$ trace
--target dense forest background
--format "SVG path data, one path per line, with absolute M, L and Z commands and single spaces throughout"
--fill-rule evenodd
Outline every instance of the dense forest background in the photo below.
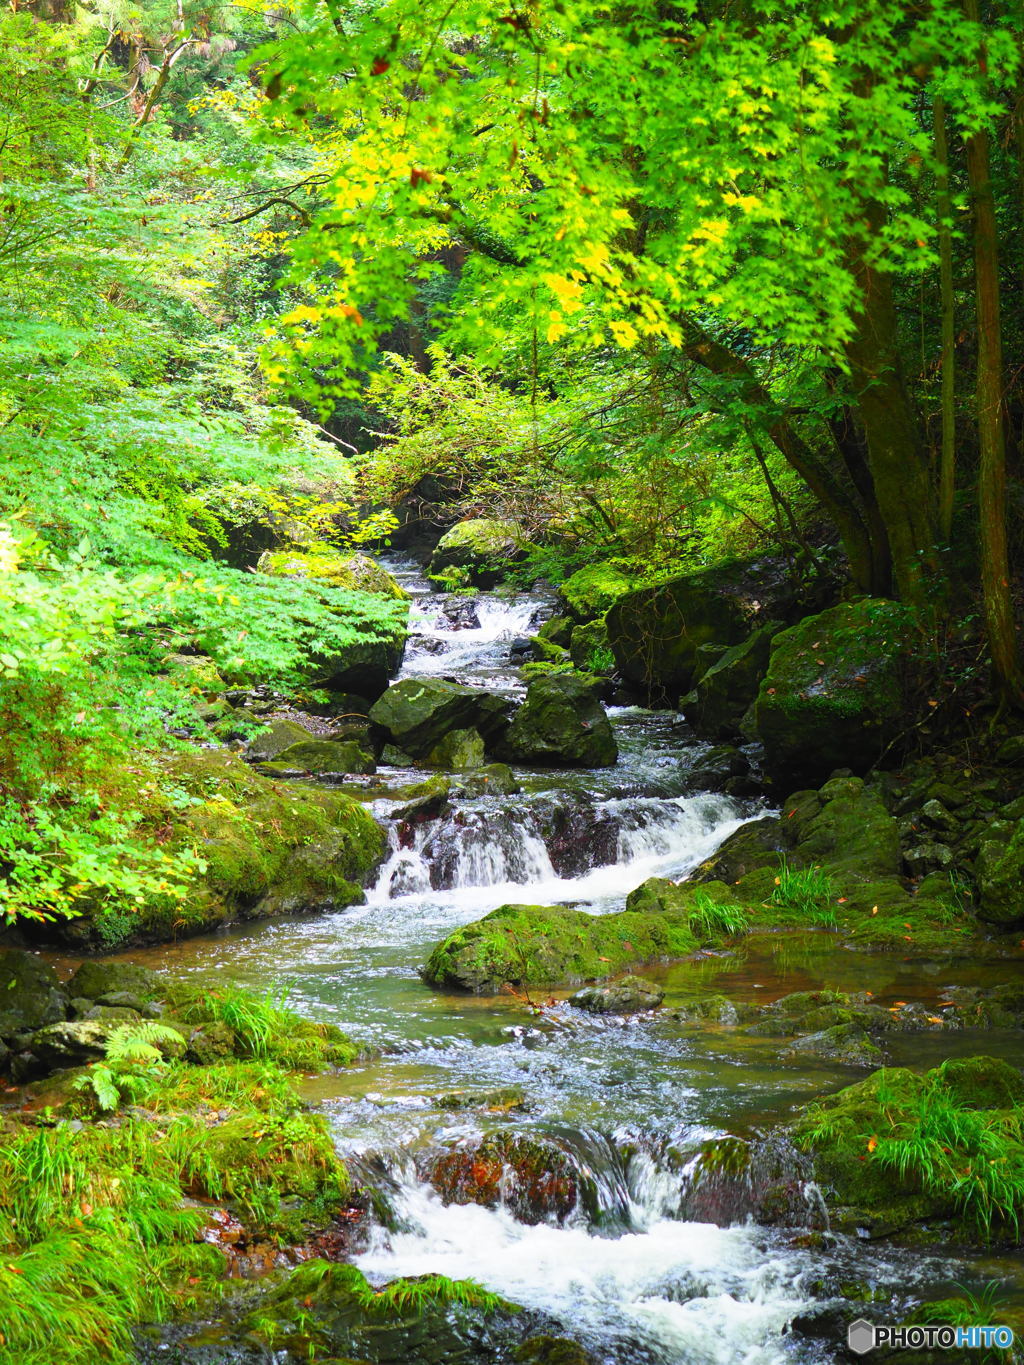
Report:
M 381 548 L 480 514 L 514 520 L 530 544 L 518 575 L 559 580 L 595 560 L 637 583 L 759 552 L 782 557 L 812 603 L 817 583 L 903 602 L 948 727 L 1020 705 L 1017 612 L 1024 127 L 1019 12 L 999 3 L 635 4 L 336 3 L 284 6 L 38 2 L 12 5 L 0 20 L 0 846 L 7 918 L 75 913 L 86 903 L 184 897 L 200 855 L 161 844 L 150 757 L 198 724 L 189 655 L 210 656 L 224 679 L 318 695 L 314 659 L 355 641 L 391 638 L 403 606 L 352 584 L 339 595 L 306 578 L 252 572 L 274 523 L 323 545 Z

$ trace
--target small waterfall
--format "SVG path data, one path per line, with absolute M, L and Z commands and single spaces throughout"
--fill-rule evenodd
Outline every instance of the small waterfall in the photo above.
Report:
M 403 1159 L 374 1163 L 386 1192 L 388 1210 L 355 1263 L 375 1281 L 430 1272 L 475 1279 L 489 1288 L 550 1317 L 605 1361 L 634 1365 L 778 1365 L 790 1358 L 783 1344 L 787 1323 L 810 1302 L 806 1285 L 821 1259 L 750 1223 L 727 1227 L 677 1217 L 687 1177 L 680 1167 L 598 1133 L 563 1131 L 545 1133 L 539 1140 L 557 1150 L 548 1163 L 563 1183 L 566 1162 L 575 1170 L 580 1195 L 570 1214 L 523 1218 L 521 1177 L 505 1172 L 494 1201 L 483 1204 L 461 1196 L 448 1202 Z M 469 1148 L 466 1168 L 486 1168 L 488 1148 L 479 1155 Z
M 679 876 L 696 866 L 743 818 L 730 798 L 714 795 L 666 799 L 648 798 L 595 800 L 584 793 L 538 793 L 533 798 L 456 803 L 436 817 L 419 822 L 398 822 L 390 827 L 390 848 L 371 897 L 376 902 L 432 891 L 506 887 L 530 888 L 530 895 L 563 901 L 594 896 L 623 895 L 651 875 Z

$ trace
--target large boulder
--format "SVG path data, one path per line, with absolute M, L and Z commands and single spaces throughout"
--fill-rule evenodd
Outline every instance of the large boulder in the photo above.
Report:
M 262 730 L 253 737 L 246 753 L 247 761 L 263 763 L 274 760 L 290 747 L 308 742 L 312 737 L 309 731 L 299 723 L 283 717 L 274 719 Z
M 0 1039 L 7 1039 L 65 1019 L 70 998 L 61 987 L 53 968 L 32 953 L 14 949 L 0 950 Z
M 531 681 L 525 701 L 516 713 L 499 743 L 499 756 L 509 761 L 535 765 L 550 765 L 562 767 L 603 767 L 615 765 L 618 753 L 614 731 L 603 708 L 594 696 L 592 679 L 566 673 L 548 675 Z
M 614 671 L 615 663 L 608 639 L 607 625 L 602 618 L 578 625 L 572 630 L 569 648 L 570 658 L 574 666 L 581 671 L 597 675 L 609 675 Z
M 475 730 L 487 742 L 504 724 L 513 705 L 508 699 L 485 690 L 431 678 L 409 678 L 396 683 L 374 704 L 369 713 L 371 723 L 399 749 L 415 757 L 426 757 L 447 735 L 456 730 Z
M 547 907 L 506 904 L 480 920 L 457 929 L 433 949 L 422 973 L 428 984 L 492 995 L 506 986 L 523 987 L 568 984 L 603 977 L 633 965 L 688 956 L 699 946 L 686 912 L 650 914 L 628 910 L 615 914 L 599 916 L 561 906 Z
M 258 560 L 257 571 L 280 577 L 295 577 L 320 582 L 330 587 L 404 601 L 410 596 L 389 571 L 369 556 L 355 552 L 342 552 L 323 542 L 296 548 L 266 551 Z
M 503 580 L 511 566 L 524 557 L 526 540 L 521 528 L 511 522 L 485 518 L 477 518 L 458 523 L 441 538 L 430 560 L 428 576 L 435 580 L 445 578 L 452 570 L 461 571 L 466 581 L 481 587 L 491 587 Z
M 782 622 L 770 621 L 758 628 L 741 643 L 726 649 L 700 676 L 693 689 L 681 702 L 686 719 L 698 734 L 715 740 L 729 739 L 739 735 L 742 719 L 757 695 L 759 682 L 767 670 L 773 636 L 782 628 Z
M 1024 920 L 1024 819 L 1007 830 L 1008 838 L 989 838 L 981 843 L 975 868 L 980 892 L 980 916 L 988 922 L 1003 925 L 1011 925 Z
M 276 756 L 275 765 L 282 769 L 291 769 L 316 775 L 329 774 L 368 774 L 375 771 L 374 758 L 353 741 L 308 738 L 283 750 Z
M 692 685 L 699 647 L 708 643 L 738 644 L 749 634 L 754 607 L 736 592 L 730 578 L 723 573 L 706 571 L 674 579 L 625 594 L 612 605 L 606 616 L 609 641 L 619 672 L 629 682 L 644 689 L 651 697 L 675 700 Z
M 774 636 L 767 674 L 761 684 L 755 707 L 755 726 L 765 749 L 767 770 L 774 780 L 791 785 L 820 785 L 837 767 L 865 773 L 907 726 L 907 696 L 916 639 L 910 610 L 892 601 L 868 598 L 840 604 Z

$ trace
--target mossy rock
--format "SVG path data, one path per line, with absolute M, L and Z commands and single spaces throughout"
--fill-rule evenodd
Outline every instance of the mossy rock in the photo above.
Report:
M 892 601 L 868 598 L 839 604 L 774 636 L 767 673 L 760 686 L 754 712 L 757 733 L 764 746 L 768 773 L 779 783 L 817 785 L 842 767 L 863 775 L 907 726 L 908 687 L 917 642 L 911 610 Z
M 68 1011 L 70 993 L 62 987 L 53 968 L 33 953 L 16 949 L 0 950 L 0 1039 L 9 1039 L 64 1019 Z
M 488 1134 L 473 1146 L 459 1145 L 431 1160 L 427 1179 L 446 1205 L 476 1205 L 487 1207 L 505 1206 L 516 1220 L 532 1226 L 545 1221 L 565 1222 L 581 1202 L 581 1173 L 555 1141 L 537 1132 L 499 1131 Z
M 293 577 L 317 581 L 338 589 L 363 592 L 375 596 L 407 602 L 409 595 L 389 572 L 368 555 L 341 552 L 326 543 L 314 543 L 299 549 L 268 550 L 260 557 L 257 567 L 260 572 L 281 577 Z
M 640 977 L 630 975 L 604 986 L 587 986 L 569 996 L 569 1003 L 577 1008 L 593 1014 L 627 1015 L 657 1008 L 664 998 L 665 991 L 656 984 Z
M 471 798 L 488 796 L 503 797 L 519 794 L 522 789 L 511 768 L 503 763 L 490 763 L 471 772 L 460 774 L 452 787 L 452 791 L 462 796 Z
M 687 575 L 625 594 L 612 605 L 606 618 L 609 640 L 619 672 L 629 682 L 641 688 L 653 698 L 673 701 L 691 688 L 699 646 L 710 643 L 739 644 L 750 632 L 751 608 L 731 590 L 729 574 L 717 570 Z
M 571 617 L 561 615 L 550 618 L 541 625 L 533 639 L 540 639 L 562 648 L 568 648 L 575 624 Z
M 157 973 L 139 964 L 98 960 L 81 962 L 70 979 L 67 988 L 73 997 L 85 997 L 94 1001 L 112 994 L 122 992 L 136 996 L 143 1000 L 152 1000 L 160 994 L 161 982 Z
M 879 794 L 867 788 L 859 777 L 833 778 L 821 788 L 816 801 L 807 793 L 785 802 L 780 831 L 803 865 L 825 864 L 843 874 L 854 873 L 867 879 L 896 876 L 901 868 L 900 845 L 897 821 L 887 810 Z
M 522 529 L 514 523 L 487 518 L 476 518 L 459 523 L 450 529 L 439 541 L 430 560 L 428 575 L 431 579 L 442 580 L 453 570 L 464 570 L 468 581 L 476 586 L 487 588 L 494 586 L 506 577 L 510 569 L 524 557 L 527 541 Z
M 884 1062 L 884 1053 L 858 1022 L 836 1024 L 818 1032 L 801 1036 L 783 1051 L 782 1056 L 788 1059 L 808 1059 L 846 1066 L 873 1069 Z
M 1024 820 L 1019 820 L 1006 840 L 990 839 L 981 842 L 976 870 L 980 893 L 979 915 L 988 922 L 1008 926 L 1024 921 Z
M 295 1359 L 321 1359 L 332 1356 L 369 1360 L 381 1365 L 501 1365 L 524 1334 L 517 1322 L 518 1308 L 468 1282 L 451 1282 L 440 1276 L 423 1276 L 394 1282 L 375 1290 L 356 1267 L 311 1260 L 298 1267 L 278 1286 L 271 1290 L 239 1324 L 244 1340 L 280 1351 L 285 1348 Z
M 812 1155 L 815 1179 L 825 1194 L 838 1229 L 866 1228 L 878 1236 L 915 1224 L 942 1221 L 958 1240 L 987 1244 L 1001 1229 L 1013 1235 L 1024 1176 L 1024 1146 L 1020 1139 L 1020 1118 L 1024 1081 L 1017 1069 L 998 1059 L 981 1057 L 947 1062 L 920 1076 L 904 1068 L 885 1068 L 808 1108 L 788 1130 L 796 1146 Z
M 422 973 L 430 985 L 485 994 L 497 993 L 505 985 L 520 987 L 566 984 L 605 977 L 635 965 L 689 956 L 699 946 L 685 915 L 653 915 L 628 911 L 601 917 L 559 906 L 547 907 L 506 904 L 480 920 L 457 929 L 433 949 Z
M 687 720 L 698 734 L 713 740 L 735 739 L 740 733 L 741 721 L 757 694 L 760 681 L 767 669 L 772 640 L 782 627 L 782 622 L 770 621 L 761 626 L 739 644 L 723 650 L 695 680 L 693 691 L 688 694 L 681 706 Z
M 606 622 L 602 619 L 576 625 L 572 632 L 569 647 L 570 658 L 574 666 L 581 671 L 599 676 L 610 676 L 615 670 L 615 659 L 610 647 Z
M 510 761 L 541 766 L 576 767 L 612 767 L 617 760 L 618 750 L 613 728 L 587 680 L 575 674 L 555 674 L 536 679 L 530 683 L 525 700 L 513 717 L 498 744 L 499 756 Z
M 489 691 L 431 678 L 407 678 L 395 684 L 374 704 L 369 713 L 371 723 L 403 752 L 418 758 L 426 757 L 451 731 L 474 729 L 488 742 L 503 727 L 512 705 L 509 699 Z
M 448 732 L 419 763 L 423 766 L 432 767 L 452 772 L 483 768 L 485 761 L 485 747 L 483 739 L 475 729 L 462 729 Z
M 276 718 L 251 740 L 245 756 L 248 761 L 264 763 L 275 760 L 288 749 L 311 741 L 312 737 L 309 730 L 297 722 L 284 718 Z
M 577 1343 L 564 1338 L 556 1338 L 544 1335 L 530 1338 L 518 1348 L 512 1358 L 516 1365 L 593 1365 L 593 1358 Z
M 600 563 L 581 568 L 560 586 L 559 593 L 573 616 L 578 620 L 584 622 L 604 617 L 611 606 L 621 597 L 636 588 L 635 577 L 622 568 L 610 563 Z
M 344 741 L 307 739 L 280 752 L 275 762 L 285 768 L 295 768 L 314 775 L 327 774 L 371 774 L 377 769 L 373 757 L 353 741 Z
M 205 655 L 172 654 L 166 657 L 163 662 L 164 669 L 174 680 L 190 690 L 202 694 L 214 693 L 224 689 L 225 682 L 213 660 Z

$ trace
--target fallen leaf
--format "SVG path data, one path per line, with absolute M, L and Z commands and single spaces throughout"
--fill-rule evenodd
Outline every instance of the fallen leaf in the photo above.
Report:
M 871 915 L 874 916 L 878 914 L 879 909 L 878 905 L 874 905 L 871 910 Z
M 878 1145 L 878 1141 L 876 1137 L 873 1136 L 869 1138 L 867 1145 L 867 1149 L 870 1154 L 875 1151 Z

